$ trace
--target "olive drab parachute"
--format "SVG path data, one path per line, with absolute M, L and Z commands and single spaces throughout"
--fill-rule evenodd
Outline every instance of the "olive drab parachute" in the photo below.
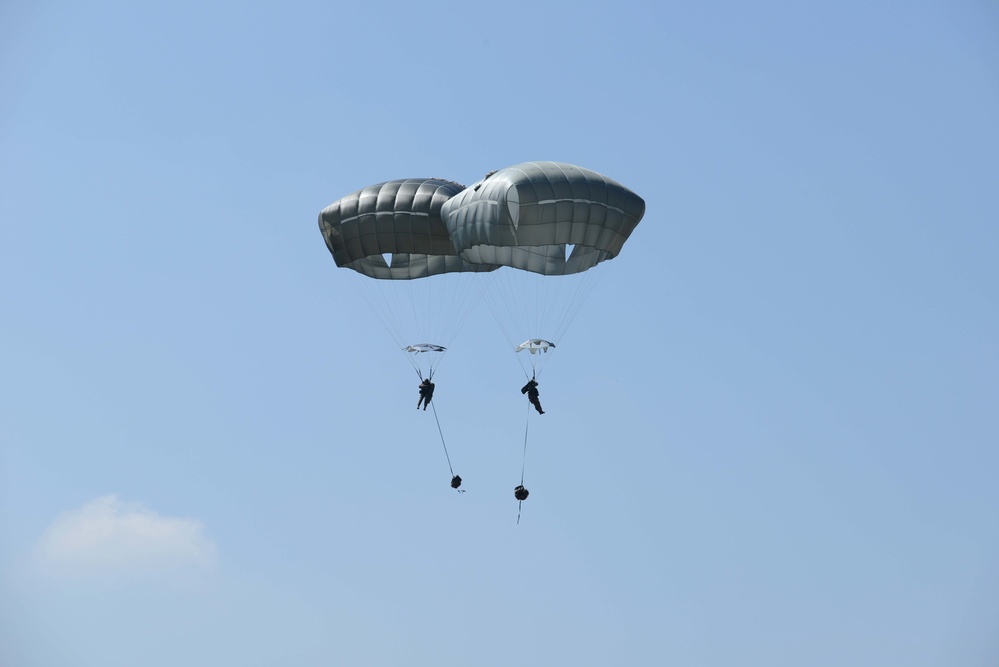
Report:
M 577 314 L 601 272 L 591 270 L 603 261 L 616 257 L 646 211 L 644 200 L 625 186 L 594 171 L 562 162 L 527 162 L 495 171 L 447 200 L 440 211 L 458 255 L 468 262 L 502 266 L 500 270 L 483 278 L 482 294 L 512 349 L 531 353 L 517 357 L 526 375 L 536 377 Z
M 594 171 L 561 162 L 527 162 L 493 172 L 482 180 L 450 198 L 441 210 L 455 249 L 462 258 L 478 264 L 501 265 L 549 276 L 579 273 L 617 255 L 644 214 L 645 201 L 626 187 Z
M 497 267 L 462 260 L 457 254 L 441 215 L 442 205 L 465 187 L 452 181 L 434 178 L 412 178 L 388 181 L 360 189 L 335 201 L 319 214 L 319 228 L 337 267 L 350 269 L 363 277 L 355 282 L 399 348 L 408 353 L 408 357 L 421 378 L 432 376 L 474 302 L 474 284 L 459 274 L 492 271 Z
M 352 269 L 372 278 L 394 280 L 411 280 L 445 273 L 471 271 L 489 271 L 495 268 L 465 261 L 458 256 L 440 214 L 443 204 L 464 188 L 458 184 L 440 178 L 394 180 L 367 187 L 342 197 L 322 211 L 319 218 L 320 229 L 337 266 Z

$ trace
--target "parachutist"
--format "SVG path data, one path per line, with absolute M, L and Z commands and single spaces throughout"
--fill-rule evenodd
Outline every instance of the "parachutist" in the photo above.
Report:
M 453 489 L 457 489 L 461 486 L 462 481 L 461 477 L 457 475 L 454 475 L 451 481 L 451 486 Z
M 533 377 L 521 390 L 521 394 L 527 394 L 529 400 L 534 406 L 539 414 L 545 414 L 542 408 L 539 400 L 538 383 Z
M 529 491 L 522 485 L 518 485 L 514 491 L 515 498 L 519 501 L 526 500 L 529 495 Z
M 420 409 L 421 403 L 423 404 L 423 410 L 426 410 L 433 396 L 435 385 L 428 379 L 424 379 L 419 386 L 419 391 L 420 399 L 419 397 L 417 408 Z

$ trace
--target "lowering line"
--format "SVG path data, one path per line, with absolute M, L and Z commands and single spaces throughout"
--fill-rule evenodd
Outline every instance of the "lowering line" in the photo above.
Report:
M 431 404 L 440 436 L 447 461 L 452 477 L 452 484 L 456 478 L 458 480 L 460 485 L 460 479 L 454 473 L 443 434 L 436 411 L 435 403 L 431 399 Z M 455 485 L 452 487 L 458 489 Z
M 527 418 L 525 426 L 525 433 L 522 462 L 522 471 L 520 483 L 523 487 L 524 479 L 524 475 L 526 464 L 526 451 L 527 447 L 530 416 L 532 406 L 529 402 L 527 412 Z
M 520 487 L 523 489 L 526 464 L 526 455 L 530 418 L 530 413 L 532 406 L 529 402 L 527 412 L 527 417 L 525 425 L 525 432 L 523 452 L 522 463 L 522 470 L 520 483 Z M 517 524 L 519 524 L 521 513 L 523 500 L 518 500 L 518 511 Z

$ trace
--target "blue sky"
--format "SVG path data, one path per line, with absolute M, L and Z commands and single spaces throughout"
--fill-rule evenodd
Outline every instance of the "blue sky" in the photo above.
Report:
M 999 387 L 999 202 L 999 10 L 990 2 L 737 2 L 280 3 L 40 2 L 0 7 L 0 533 L 0 663 L 14 667 L 145 665 L 551 665 L 994 665 L 999 658 L 999 488 L 996 484 Z M 333 264 L 316 226 L 317 212 L 349 191 L 394 178 L 442 177 L 470 184 L 492 170 L 530 160 L 558 160 L 605 173 L 646 198 L 647 215 L 603 276 L 545 370 L 542 395 L 547 415 L 531 422 L 523 518 L 515 523 L 524 425 L 523 374 L 485 307 L 472 313 L 439 370 L 435 403 L 465 494 L 455 494 L 431 413 L 414 413 L 416 376 L 347 276 Z

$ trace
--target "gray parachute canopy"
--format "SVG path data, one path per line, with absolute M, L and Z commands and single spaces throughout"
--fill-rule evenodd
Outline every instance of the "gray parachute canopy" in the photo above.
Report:
M 527 162 L 493 172 L 472 186 L 456 194 L 444 203 L 441 213 L 454 247 L 461 258 L 474 264 L 503 265 L 544 275 L 562 275 L 582 272 L 607 259 L 615 257 L 644 214 L 645 201 L 626 187 L 594 171 L 561 162 Z M 566 246 L 574 246 L 567 258 Z
M 320 212 L 319 225 L 327 246 L 338 266 L 352 269 L 372 278 L 395 280 L 410 280 L 444 273 L 468 271 L 490 271 L 498 267 L 468 262 L 458 256 L 440 214 L 442 206 L 449 198 L 462 191 L 463 186 L 447 180 L 427 178 L 393 180 L 364 188 L 339 199 Z

